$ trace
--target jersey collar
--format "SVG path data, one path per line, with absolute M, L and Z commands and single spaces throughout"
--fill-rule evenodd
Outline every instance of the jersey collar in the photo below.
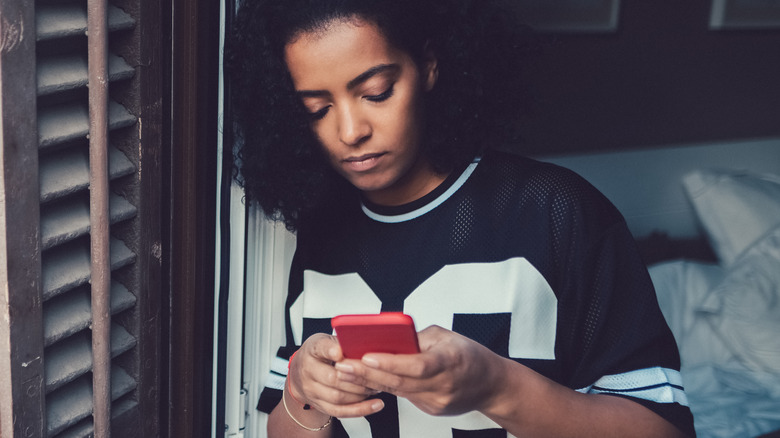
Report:
M 460 173 L 454 172 L 443 182 L 431 192 L 421 198 L 406 204 L 397 206 L 383 206 L 372 203 L 366 199 L 361 199 L 361 207 L 364 213 L 370 218 L 378 222 L 391 223 L 398 223 L 408 221 L 420 217 L 439 206 L 448 199 L 463 186 L 476 168 L 481 158 L 478 157 L 463 170 Z

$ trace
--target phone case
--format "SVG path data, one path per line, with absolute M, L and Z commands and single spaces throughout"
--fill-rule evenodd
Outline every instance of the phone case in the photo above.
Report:
M 413 354 L 419 352 L 417 334 L 411 317 L 399 312 L 386 312 L 378 314 L 342 315 L 332 318 L 331 325 L 335 331 L 344 356 L 348 358 L 359 359 L 366 353 L 373 352 L 399 354 Z

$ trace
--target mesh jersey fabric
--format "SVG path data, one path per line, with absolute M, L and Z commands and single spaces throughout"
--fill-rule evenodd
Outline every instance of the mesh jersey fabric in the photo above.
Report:
M 418 330 L 435 323 L 478 341 L 500 355 L 514 359 L 566 387 L 583 392 L 597 392 L 630 398 L 649 408 L 694 437 L 692 418 L 679 377 L 680 363 L 675 341 L 661 314 L 650 278 L 621 215 L 602 194 L 576 174 L 562 167 L 492 150 L 463 170 L 453 174 L 433 192 L 405 206 L 384 207 L 357 201 L 345 207 L 326 209 L 309 219 L 300 230 L 289 283 L 286 324 L 287 346 L 280 348 L 272 373 L 258 403 L 258 409 L 269 413 L 281 398 L 287 359 L 302 341 L 317 332 L 332 333 L 330 318 L 339 314 L 402 311 L 414 317 Z M 408 401 L 383 394 L 385 410 L 365 418 L 336 421 L 336 436 L 405 438 L 419 436 L 495 437 L 509 435 L 478 412 L 459 417 L 432 418 L 416 410 Z

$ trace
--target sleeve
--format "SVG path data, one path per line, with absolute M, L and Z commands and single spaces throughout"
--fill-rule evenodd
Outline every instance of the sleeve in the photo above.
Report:
M 597 393 L 627 398 L 643 405 L 667 420 L 689 436 L 694 436 L 693 419 L 682 383 L 679 354 L 675 340 L 660 310 L 650 276 L 623 217 L 610 201 L 586 181 L 572 172 L 568 171 L 551 178 L 547 208 L 551 237 L 551 282 L 558 298 L 558 330 L 556 336 L 556 355 L 560 361 L 563 384 L 582 393 Z
M 639 254 L 632 236 L 621 218 L 606 230 L 586 249 L 579 268 L 575 268 L 576 312 L 577 322 L 571 346 L 574 352 L 569 362 L 572 367 L 572 387 L 580 392 L 605 394 L 629 398 L 652 410 L 690 436 L 695 436 L 692 417 L 680 374 L 680 359 L 675 340 L 661 312 L 648 272 Z

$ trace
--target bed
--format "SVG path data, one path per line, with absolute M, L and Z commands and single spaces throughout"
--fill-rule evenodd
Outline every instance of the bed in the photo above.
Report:
M 657 292 L 659 304 L 676 338 L 681 354 L 683 379 L 699 437 L 727 438 L 738 437 L 780 437 L 780 139 L 760 139 L 719 144 L 653 148 L 636 151 L 539 158 L 560 164 L 577 171 L 603 192 L 623 213 L 639 245 Z

